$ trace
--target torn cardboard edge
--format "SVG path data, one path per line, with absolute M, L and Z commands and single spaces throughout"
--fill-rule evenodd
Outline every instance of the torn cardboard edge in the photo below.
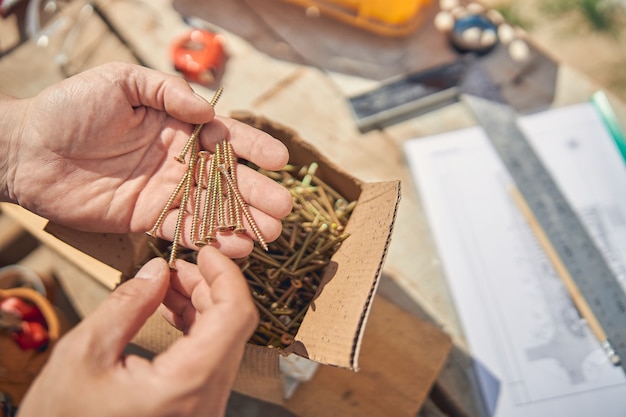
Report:
M 308 165 L 314 161 L 318 164 L 316 175 L 349 200 L 357 200 L 356 206 L 350 217 L 345 230 L 350 236 L 333 256 L 323 278 L 324 287 L 306 313 L 294 342 L 289 348 L 283 350 L 248 344 L 234 387 L 235 391 L 256 398 L 280 404 L 284 403 L 284 381 L 279 369 L 279 358 L 293 353 L 321 364 L 356 370 L 364 332 L 390 241 L 400 197 L 400 181 L 364 183 L 355 178 L 333 163 L 291 129 L 262 117 L 245 112 L 234 112 L 231 117 L 268 133 L 283 142 L 289 150 L 291 165 Z M 123 276 L 132 276 L 137 267 L 148 259 L 141 247 L 143 237 L 129 236 L 126 244 L 120 245 L 120 235 L 90 234 L 50 224 L 45 230 L 80 250 L 120 270 Z M 182 335 L 178 332 L 164 331 L 163 320 L 153 316 L 133 341 L 137 346 L 155 353 L 161 352 Z

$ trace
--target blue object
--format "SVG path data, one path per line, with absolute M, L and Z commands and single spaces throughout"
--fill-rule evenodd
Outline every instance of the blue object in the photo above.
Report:
M 625 163 L 626 161 L 626 139 L 615 114 L 606 95 L 603 91 L 598 91 L 592 95 L 591 100 L 592 103 L 602 119 L 606 127 L 614 141 Z
M 450 34 L 450 41 L 455 48 L 460 52 L 472 52 L 480 54 L 485 54 L 493 49 L 498 42 L 497 35 L 497 26 L 493 21 L 483 14 L 469 14 L 456 19 Z M 477 30 L 481 35 L 476 39 L 472 36 L 468 36 L 470 30 Z M 484 32 L 491 32 L 490 42 L 485 42 Z

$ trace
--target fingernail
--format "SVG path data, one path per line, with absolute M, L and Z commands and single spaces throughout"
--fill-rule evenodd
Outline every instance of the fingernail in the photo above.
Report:
M 207 104 L 210 102 L 205 98 L 194 91 L 193 93 L 195 97 L 196 97 L 202 101 L 203 102 Z
M 155 279 L 162 275 L 167 268 L 166 262 L 161 258 L 154 258 L 146 263 L 137 273 L 134 278 L 141 279 Z

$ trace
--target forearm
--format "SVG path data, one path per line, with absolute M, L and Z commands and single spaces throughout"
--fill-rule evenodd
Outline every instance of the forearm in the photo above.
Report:
M 0 201 L 16 202 L 17 198 L 12 192 L 11 184 L 15 167 L 17 162 L 18 148 L 20 141 L 24 134 L 24 128 L 27 115 L 26 108 L 26 104 L 27 100 L 23 100 L 0 94 L 0 146 L 2 150 L 0 153 Z

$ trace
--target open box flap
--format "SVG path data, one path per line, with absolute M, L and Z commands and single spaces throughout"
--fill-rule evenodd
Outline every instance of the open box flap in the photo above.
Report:
M 314 162 L 318 164 L 316 176 L 329 184 L 349 201 L 357 200 L 357 204 L 344 231 L 350 234 L 333 256 L 322 280 L 321 289 L 306 314 L 295 338 L 296 343 L 287 348 L 285 352 L 293 352 L 317 362 L 357 370 L 358 366 L 358 355 L 365 326 L 389 244 L 400 197 L 400 181 L 363 183 L 334 163 L 290 128 L 249 112 L 233 112 L 232 117 L 266 132 L 283 142 L 289 150 L 291 164 L 301 166 Z
M 257 345 L 247 344 L 240 368 L 233 386 L 234 390 L 242 394 L 257 398 L 261 398 L 266 401 L 282 405 L 284 396 L 283 382 L 279 369 L 279 353 L 276 349 L 272 350 Z
M 296 351 L 319 363 L 335 365 L 351 369 L 358 369 L 358 355 L 365 326 L 387 251 L 400 197 L 400 181 L 383 182 L 363 184 L 360 197 L 346 229 L 350 236 L 333 256 L 330 266 L 324 275 L 321 292 L 309 309 L 296 336 L 296 340 L 304 352 Z

